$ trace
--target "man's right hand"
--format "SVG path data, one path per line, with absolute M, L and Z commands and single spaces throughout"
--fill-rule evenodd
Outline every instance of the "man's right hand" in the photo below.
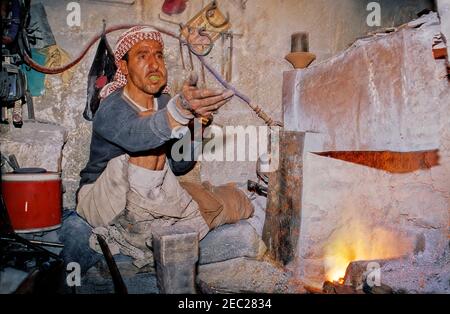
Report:
M 229 101 L 234 96 L 234 92 L 232 90 L 214 89 L 201 89 L 197 87 L 198 76 L 195 72 L 191 72 L 190 76 L 184 83 L 181 94 L 193 113 L 198 116 L 209 118 L 221 107 Z M 181 103 L 181 97 L 176 105 L 183 110 L 188 110 Z

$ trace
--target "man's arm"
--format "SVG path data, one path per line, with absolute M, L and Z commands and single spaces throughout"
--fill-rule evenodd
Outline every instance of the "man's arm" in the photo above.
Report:
M 121 147 L 127 151 L 134 153 L 154 149 L 161 146 L 171 139 L 176 137 L 174 133 L 181 127 L 186 125 L 194 118 L 194 114 L 206 117 L 209 117 L 222 106 L 231 99 L 234 94 L 231 90 L 220 90 L 198 89 L 196 85 L 197 78 L 188 80 L 183 87 L 182 95 L 191 108 L 187 109 L 181 104 L 180 97 L 175 97 L 170 100 L 167 107 L 149 116 L 138 117 L 134 111 L 129 109 L 121 100 L 111 99 L 106 103 L 101 105 L 94 119 L 93 131 L 107 140 Z
M 115 104 L 110 103 L 108 104 L 103 104 L 95 116 L 93 126 L 93 131 L 107 140 L 119 146 L 125 150 L 133 153 L 155 149 L 161 146 L 171 139 L 172 133 L 172 126 L 176 123 L 170 122 L 169 114 L 167 109 L 163 109 L 149 116 L 143 116 L 139 117 L 134 111 L 126 108 L 126 104 L 121 103 Z

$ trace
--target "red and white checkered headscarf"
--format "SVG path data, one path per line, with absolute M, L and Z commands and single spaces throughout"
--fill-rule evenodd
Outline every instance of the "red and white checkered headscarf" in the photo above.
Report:
M 127 83 L 127 79 L 125 75 L 120 71 L 120 61 L 125 55 L 134 45 L 143 40 L 149 39 L 157 41 L 161 44 L 162 48 L 164 48 L 164 44 L 162 38 L 161 33 L 152 29 L 153 28 L 142 26 L 136 26 L 131 28 L 122 34 L 119 38 L 116 45 L 114 50 L 115 62 L 118 69 L 117 70 L 113 81 L 105 86 L 101 91 L 100 94 L 101 99 L 105 98 L 113 92 L 118 89 L 124 87 Z M 169 88 L 170 87 L 166 86 L 162 93 L 169 93 Z

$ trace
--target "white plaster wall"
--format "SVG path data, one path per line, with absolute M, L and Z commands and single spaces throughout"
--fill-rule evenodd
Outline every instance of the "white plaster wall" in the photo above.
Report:
M 412 151 L 436 149 L 440 144 L 441 120 L 447 118 L 441 114 L 445 104 L 441 94 L 447 87 L 446 71 L 443 60 L 434 60 L 431 50 L 432 37 L 440 32 L 439 24 L 418 30 L 408 29 L 401 30 L 394 35 L 375 37 L 355 43 L 354 48 L 349 49 L 335 57 L 307 69 L 285 73 L 286 91 L 285 104 L 285 124 L 288 129 L 323 133 L 326 137 L 325 150 L 377 150 Z M 294 93 L 288 93 L 292 88 Z
M 449 197 L 448 186 L 441 190 L 442 182 L 433 177 L 433 172 L 443 172 L 443 168 L 433 170 L 419 171 L 407 174 L 395 174 L 308 153 L 304 161 L 304 171 L 301 234 L 298 244 L 299 255 L 295 267 L 297 275 L 305 282 L 319 286 L 327 279 L 325 259 L 328 255 L 327 247 L 331 242 L 346 243 L 354 250 L 359 244 L 369 249 L 386 239 L 372 238 L 377 230 L 382 230 L 394 235 L 387 239 L 396 242 L 392 247 L 401 251 L 400 245 L 410 245 L 408 252 L 413 253 L 418 237 L 425 237 L 425 250 L 418 259 L 429 264 L 440 257 L 448 245 Z M 372 259 L 383 257 L 375 254 Z
M 431 50 L 431 39 L 440 29 L 438 24 L 416 29 L 406 30 L 361 44 L 321 64 L 303 71 L 292 71 L 285 73 L 284 98 L 286 127 L 291 130 L 310 131 L 318 132 L 311 139 L 317 146 L 313 148 L 306 148 L 304 160 L 301 233 L 298 246 L 298 259 L 291 265 L 301 279 L 309 284 L 320 286 L 326 280 L 325 269 L 326 246 L 344 234 L 345 240 L 372 242 L 375 229 L 380 228 L 396 235 L 390 240 L 393 245 L 407 242 L 411 244 L 410 253 L 417 251 L 418 239 L 425 239 L 423 251 L 415 252 L 414 263 L 423 267 L 436 264 L 443 257 L 448 245 L 450 214 L 450 85 L 446 75 L 446 63 L 442 60 L 433 60 Z M 439 165 L 426 170 L 420 170 L 404 174 L 396 174 L 335 159 L 319 156 L 310 152 L 337 150 L 355 151 L 371 150 L 414 151 L 438 148 L 440 156 Z M 361 61 L 370 53 L 373 59 L 368 63 Z M 366 82 L 366 73 L 360 74 L 365 68 L 372 74 Z M 397 36 L 401 49 L 393 45 Z M 362 226 L 363 234 L 359 233 L 354 226 Z M 374 97 L 374 92 L 378 91 L 378 97 Z

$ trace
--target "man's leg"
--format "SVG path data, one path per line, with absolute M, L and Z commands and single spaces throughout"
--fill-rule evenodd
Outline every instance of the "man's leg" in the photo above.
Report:
M 95 227 L 108 225 L 125 207 L 126 203 L 126 194 L 129 189 L 128 177 L 127 173 L 128 169 L 128 155 L 122 155 L 109 161 L 107 167 L 98 179 L 92 184 L 86 185 L 81 188 L 78 194 L 77 212 L 82 217 L 92 226 Z
M 188 182 L 184 182 L 182 185 L 184 189 L 188 192 L 199 205 L 199 209 L 203 217 L 208 224 L 209 228 L 213 229 L 224 224 L 230 224 L 238 222 L 240 220 L 249 218 L 253 215 L 254 207 L 244 192 L 239 189 L 235 184 L 231 183 L 220 186 L 213 186 L 208 182 L 204 182 L 201 184 Z
M 146 157 L 130 157 L 130 163 L 128 173 L 130 188 L 130 193 L 134 194 L 128 198 L 130 208 L 137 206 L 143 208 L 147 208 L 157 215 L 164 216 L 166 220 L 169 218 L 175 218 L 174 220 L 176 225 L 186 225 L 191 227 L 198 232 L 201 240 L 209 232 L 209 228 L 202 216 L 199 210 L 198 205 L 186 191 L 181 186 L 178 180 L 169 167 L 164 156 L 164 165 L 161 161 L 161 156 L 158 156 L 159 159 L 155 162 L 155 156 L 150 156 Z M 156 168 L 164 170 L 154 170 L 156 164 Z M 158 225 L 157 221 L 154 225 Z

